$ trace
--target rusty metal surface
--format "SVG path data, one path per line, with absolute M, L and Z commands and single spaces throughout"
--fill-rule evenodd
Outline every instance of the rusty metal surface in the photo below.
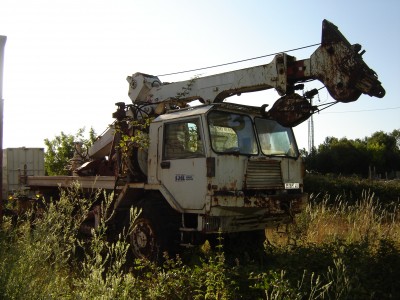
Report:
M 304 193 L 294 194 L 266 195 L 261 195 L 247 196 L 242 193 L 238 193 L 235 195 L 214 195 L 212 198 L 212 202 L 211 204 L 214 208 L 216 206 L 223 207 L 252 208 L 261 208 L 265 209 L 266 213 L 286 213 L 289 209 L 296 213 L 301 211 L 301 209 L 307 202 L 308 195 Z
M 272 216 L 274 215 L 252 214 L 245 215 L 239 215 L 231 217 L 221 217 L 203 216 L 203 232 L 210 233 L 218 233 L 222 231 L 226 233 L 229 232 L 238 232 L 258 230 L 264 230 L 267 226 L 271 226 L 273 224 L 278 224 L 287 223 L 291 221 L 291 217 L 287 215 L 280 215 Z
M 347 102 L 356 101 L 362 93 L 381 98 L 385 95 L 385 91 L 381 84 L 376 73 L 363 61 L 362 56 L 364 52 L 360 52 L 361 46 L 357 44 L 351 45 L 335 25 L 326 20 L 323 21 L 321 46 L 311 55 L 311 73 L 312 77 L 317 79 L 324 83 L 330 94 L 336 101 L 343 102 Z
M 275 226 L 279 224 L 287 223 L 292 221 L 294 215 L 302 211 L 308 202 L 308 194 L 304 193 L 290 195 L 290 194 L 281 195 L 244 197 L 243 195 L 219 196 L 214 196 L 210 214 L 203 216 L 203 231 L 209 233 L 222 231 L 225 232 L 233 232 L 255 230 L 263 230 L 267 226 Z
M 245 176 L 245 180 L 244 189 L 283 189 L 283 186 L 281 170 L 281 161 L 269 159 L 270 160 L 248 160 L 247 167 Z
M 283 126 L 288 127 L 294 127 L 298 125 L 309 118 L 315 110 L 312 106 L 308 100 L 296 93 L 291 93 L 293 94 L 286 95 L 278 99 L 267 113 L 263 113 L 264 116 L 271 118 L 275 120 Z
M 61 187 L 68 187 L 74 182 L 78 182 L 82 188 L 91 188 L 95 189 L 99 188 L 112 190 L 115 186 L 115 176 L 89 176 L 85 177 L 75 176 L 27 176 L 26 181 L 27 186 L 32 187 L 52 187 L 56 188 L 60 186 Z

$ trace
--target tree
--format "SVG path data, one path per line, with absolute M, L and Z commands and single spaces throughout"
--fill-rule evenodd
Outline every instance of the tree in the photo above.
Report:
M 400 152 L 400 130 L 393 130 L 393 132 L 391 134 L 396 141 L 396 146 L 398 151 L 399 150 Z
M 359 140 L 355 141 L 345 138 L 339 139 L 332 137 L 328 137 L 323 144 L 319 146 L 317 153 L 314 160 L 315 167 L 319 172 L 326 173 L 332 173 L 352 175 L 353 174 L 367 175 L 368 171 L 368 160 L 363 145 Z
M 323 173 L 331 173 L 351 175 L 356 174 L 361 175 L 365 177 L 369 175 L 369 171 L 370 167 L 383 177 L 387 175 L 389 177 L 394 176 L 394 172 L 400 170 L 400 130 L 394 130 L 391 134 L 380 131 L 376 132 L 369 137 L 362 139 L 350 140 L 346 138 L 339 139 L 334 137 L 327 137 L 319 147 L 311 153 L 306 155 L 305 160 L 307 169 Z
M 82 143 L 84 147 L 88 148 L 92 145 L 96 138 L 96 134 L 93 128 L 90 128 L 89 133 L 89 137 L 86 139 L 84 136 L 85 128 L 80 128 L 75 135 L 70 134 L 66 134 L 63 132 L 56 136 L 52 139 L 45 139 L 44 142 L 46 147 L 45 156 L 45 170 L 47 175 L 70 175 L 71 172 L 69 168 L 70 162 L 74 155 L 76 142 Z M 88 153 L 83 153 L 84 157 Z
M 394 130 L 391 134 L 387 134 L 382 131 L 375 132 L 367 141 L 367 147 L 370 154 L 371 160 L 371 165 L 374 166 L 379 173 L 389 172 L 396 171 L 400 169 L 400 150 L 398 146 L 399 140 L 399 130 Z

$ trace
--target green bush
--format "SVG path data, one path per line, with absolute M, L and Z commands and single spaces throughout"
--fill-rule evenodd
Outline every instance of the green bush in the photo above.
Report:
M 338 197 L 349 203 L 354 203 L 366 190 L 374 194 L 375 197 L 381 204 L 400 203 L 400 180 L 392 180 L 388 181 L 382 180 L 375 180 L 363 179 L 355 176 L 353 177 L 348 177 L 333 175 L 306 174 L 304 181 L 304 190 L 310 194 L 319 195 L 315 200 L 320 200 L 326 196 L 324 195 L 329 195 L 332 200 Z
M 65 192 L 57 203 L 46 204 L 43 210 L 37 211 L 37 216 L 31 211 L 20 217 L 14 227 L 12 220 L 5 218 L 1 225 L 0 256 L 2 268 L 0 279 L 2 288 L 0 298 L 9 299 L 29 299 L 60 298 L 68 296 L 72 278 L 70 272 L 70 268 L 76 261 L 75 255 L 78 245 L 78 231 L 80 224 L 87 214 L 91 201 L 78 197 L 76 188 L 72 188 L 68 196 Z
M 116 242 L 110 242 L 107 238 L 106 220 L 102 219 L 97 229 L 92 231 L 91 240 L 81 240 L 79 229 L 92 204 L 99 199 L 99 191 L 89 199 L 81 198 L 80 187 L 76 185 L 61 194 L 60 200 L 45 205 L 35 217 L 32 212 L 19 218 L 15 225 L 10 218 L 4 218 L 0 230 L 0 286 L 0 299 L 167 299 L 230 299 L 235 291 L 234 282 L 229 278 L 230 270 L 226 268 L 224 253 L 220 251 L 215 252 L 211 251 L 205 252 L 199 259 L 200 263 L 192 266 L 185 265 L 179 257 L 173 258 L 165 257 L 165 263 L 161 266 L 151 262 L 138 260 L 130 268 L 126 261 L 129 246 L 125 241 L 127 232 L 121 233 Z M 111 202 L 112 196 L 108 196 L 101 210 L 106 211 Z M 135 212 L 131 212 L 132 219 L 136 217 Z
M 134 264 L 127 264 L 127 256 L 130 251 L 125 232 L 112 242 L 107 237 L 106 220 L 101 220 L 99 227 L 92 231 L 91 240 L 82 239 L 79 230 L 80 226 L 93 202 L 99 201 L 100 190 L 88 199 L 82 198 L 79 186 L 73 186 L 70 190 L 62 194 L 59 200 L 45 205 L 43 209 L 20 216 L 16 222 L 7 217 L 2 220 L 0 232 L 0 299 L 7 299 L 400 299 L 400 220 L 398 210 L 395 206 L 389 211 L 375 201 L 373 194 L 364 192 L 361 199 L 351 205 L 344 201 L 337 201 L 333 204 L 326 200 L 314 201 L 297 217 L 289 232 L 287 242 L 281 244 L 267 243 L 263 257 L 242 259 L 234 256 L 228 257 L 224 251 L 222 240 L 214 250 L 208 243 L 181 257 L 169 257 L 166 252 L 162 265 L 143 260 L 136 260 Z M 113 197 L 105 195 L 101 210 L 106 210 Z M 138 215 L 133 210 L 130 217 L 134 218 Z

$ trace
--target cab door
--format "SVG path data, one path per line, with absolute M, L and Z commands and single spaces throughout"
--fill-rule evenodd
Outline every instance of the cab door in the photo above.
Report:
M 172 120 L 164 123 L 162 134 L 162 142 L 159 146 L 158 165 L 159 170 L 158 175 L 158 179 L 175 199 L 184 210 L 200 210 L 204 208 L 207 191 L 206 162 L 203 127 L 200 118 L 191 118 L 182 120 Z

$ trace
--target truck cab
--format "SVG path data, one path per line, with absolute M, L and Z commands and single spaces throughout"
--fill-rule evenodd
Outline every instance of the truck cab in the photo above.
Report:
M 231 103 L 218 103 L 187 108 L 160 115 L 150 125 L 150 145 L 148 155 L 148 183 L 162 186 L 163 195 L 170 205 L 191 219 L 193 230 L 209 233 L 263 230 L 266 226 L 286 221 L 301 209 L 307 201 L 307 196 L 303 191 L 303 165 L 292 129 L 281 125 L 273 120 L 262 117 L 258 107 L 245 106 Z M 194 223 L 193 214 L 197 215 Z

